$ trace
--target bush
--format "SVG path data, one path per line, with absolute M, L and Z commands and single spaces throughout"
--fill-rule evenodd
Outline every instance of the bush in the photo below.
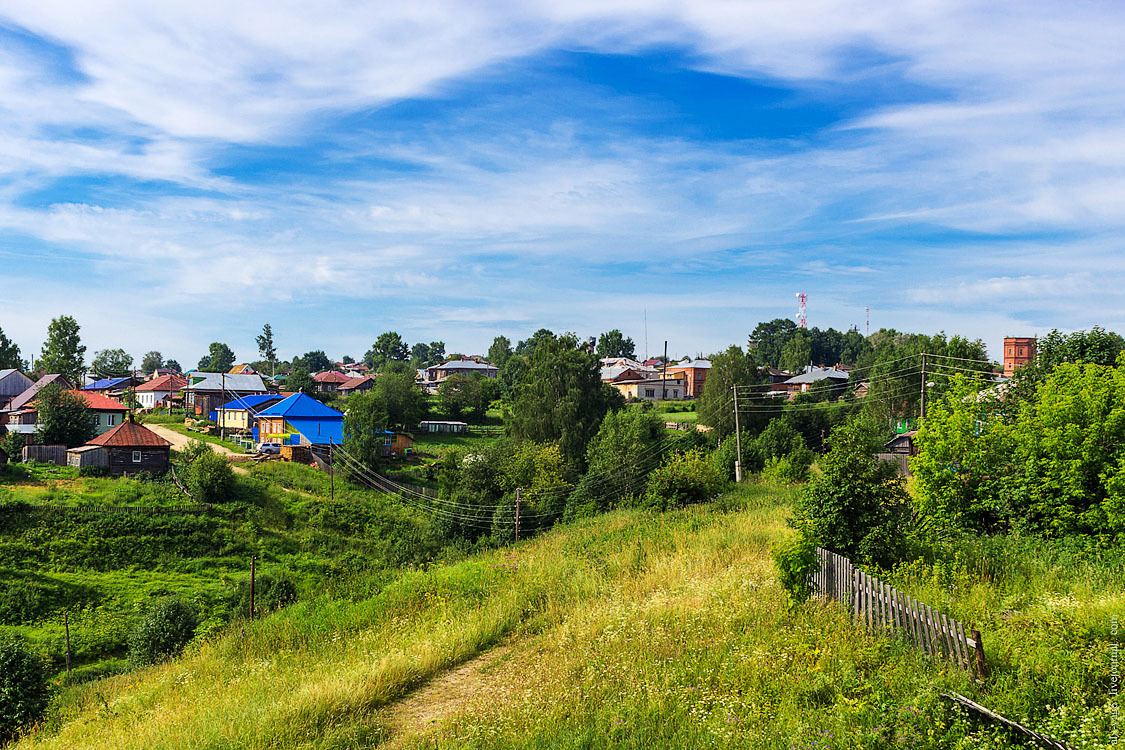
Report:
M 723 488 L 724 480 L 713 458 L 701 449 L 697 448 L 681 454 L 673 455 L 649 475 L 646 494 L 646 504 L 652 507 L 665 510 L 683 507 L 690 504 L 702 503 L 719 493 Z
M 764 462 L 756 441 L 746 431 L 742 431 L 741 438 L 743 479 L 749 475 L 763 470 Z M 735 436 L 731 435 L 724 439 L 715 454 L 715 461 L 721 473 L 729 480 L 735 480 L 735 462 L 738 448 Z
M 166 659 L 175 657 L 192 638 L 198 625 L 198 616 L 194 607 L 178 598 L 170 597 L 158 602 L 143 619 L 129 638 L 129 659 L 135 665 L 140 666 L 157 663 Z
M 786 455 L 769 459 L 762 471 L 764 477 L 786 484 L 794 484 L 807 481 L 809 476 L 809 470 L 816 455 L 810 450 L 802 446 Z
M 821 459 L 822 473 L 808 484 L 795 510 L 796 524 L 823 547 L 869 564 L 887 568 L 900 558 L 909 520 L 909 501 L 903 478 L 899 476 L 895 464 L 878 460 L 869 451 L 872 444 L 871 436 L 863 425 L 854 424 L 836 428 L 830 439 L 831 450 Z
M 186 484 L 196 502 L 205 503 L 222 502 L 230 498 L 234 483 L 233 473 L 227 460 L 209 449 L 204 453 L 198 455 L 190 464 L 187 471 Z
M 41 659 L 31 651 L 22 639 L 14 636 L 0 636 L 0 741 L 6 741 L 13 738 L 21 731 L 39 720 L 47 706 L 50 696 L 46 669 Z
M 100 478 L 109 477 L 109 470 L 107 466 L 86 465 L 79 468 L 78 477 Z
M 22 459 L 22 448 L 25 442 L 23 435 L 16 433 L 5 433 L 0 439 L 0 452 L 4 453 L 8 460 L 13 463 L 19 463 Z
M 259 574 L 255 582 L 255 613 L 259 615 L 278 610 L 297 601 L 298 595 L 296 584 L 286 575 Z M 239 583 L 228 602 L 231 619 L 248 617 L 250 609 L 250 581 L 248 577 Z
M 816 557 L 816 543 L 804 534 L 798 534 L 795 538 L 777 548 L 774 553 L 775 564 L 778 570 L 779 582 L 788 595 L 791 606 L 796 606 L 807 600 L 813 592 L 811 576 L 819 570 L 819 564 Z

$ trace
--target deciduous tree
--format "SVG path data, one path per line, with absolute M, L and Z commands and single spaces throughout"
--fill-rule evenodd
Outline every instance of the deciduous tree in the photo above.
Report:
M 263 325 L 262 332 L 256 338 L 256 343 L 258 347 L 260 356 L 270 367 L 271 376 L 276 374 L 277 352 L 273 336 L 271 324 L 267 323 Z
M 143 356 L 141 364 L 141 371 L 147 375 L 152 373 L 156 370 L 164 367 L 164 361 L 161 352 L 153 350 L 148 352 Z
M 97 432 L 93 415 L 81 395 L 64 389 L 58 383 L 52 383 L 41 389 L 36 396 L 34 402 L 38 415 L 38 438 L 42 444 L 63 444 L 69 447 L 83 445 L 95 436 Z
M 86 347 L 81 344 L 79 333 L 80 327 L 73 317 L 64 315 L 52 320 L 48 328 L 47 340 L 43 345 L 37 367 L 49 373 L 61 374 L 71 383 L 78 384 L 82 382 L 82 376 L 85 371 L 84 358 Z
M 596 352 L 599 358 L 625 357 L 634 358 L 635 345 L 632 339 L 624 336 L 620 330 L 614 329 L 601 334 L 597 341 Z
M 21 369 L 24 364 L 21 358 L 19 347 L 12 342 L 4 333 L 0 328 L 0 369 Z
M 134 359 L 121 348 L 101 350 L 95 353 L 91 366 L 92 373 L 99 378 L 127 377 L 131 372 Z

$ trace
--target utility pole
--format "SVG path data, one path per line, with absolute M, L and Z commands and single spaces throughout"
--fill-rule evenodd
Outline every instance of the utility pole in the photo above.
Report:
M 329 440 L 329 445 L 330 449 L 329 454 L 329 462 L 330 484 L 331 499 L 334 500 L 334 450 L 332 437 L 330 435 Z
M 69 676 L 71 669 L 71 646 L 69 628 L 69 622 L 68 611 L 64 611 L 64 623 L 66 635 L 66 669 Z
M 252 556 L 251 561 L 250 603 L 250 619 L 253 620 L 255 616 L 255 596 L 256 574 L 256 556 Z
M 516 492 L 515 519 L 515 541 L 519 542 L 519 522 L 520 512 L 521 496 L 522 492 L 521 488 L 517 487 Z
M 662 398 L 661 396 L 662 403 L 666 398 L 666 383 L 668 359 L 667 354 L 667 339 L 664 343 L 664 360 L 663 365 L 662 388 Z
M 219 408 L 217 411 L 217 415 L 219 419 L 221 439 L 225 440 L 225 430 L 224 407 L 227 402 L 225 382 L 225 372 L 221 374 L 222 394 L 222 400 Z
M 921 419 L 925 419 L 926 405 L 926 387 L 927 383 L 926 378 L 926 352 L 921 352 L 921 374 L 922 378 L 921 389 L 920 414 Z
M 737 385 L 732 386 L 734 394 L 734 414 L 736 442 L 736 458 L 735 463 L 736 483 L 742 482 L 741 449 L 738 398 Z

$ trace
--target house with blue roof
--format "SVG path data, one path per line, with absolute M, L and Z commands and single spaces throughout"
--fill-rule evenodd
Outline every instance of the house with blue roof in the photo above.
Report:
M 254 394 L 237 398 L 221 406 L 208 416 L 220 426 L 229 430 L 236 430 L 251 431 L 254 426 L 254 417 L 267 408 L 281 402 L 286 397 L 276 394 Z
M 82 387 L 82 390 L 100 393 L 104 395 L 118 394 L 124 392 L 125 390 L 138 384 L 137 379 L 132 377 L 118 377 L 116 378 L 104 378 L 97 380 Z
M 340 445 L 343 439 L 343 425 L 344 415 L 303 393 L 296 393 L 258 412 L 255 419 L 257 426 L 254 436 L 256 441 L 281 445 L 301 445 L 312 446 L 333 444 Z

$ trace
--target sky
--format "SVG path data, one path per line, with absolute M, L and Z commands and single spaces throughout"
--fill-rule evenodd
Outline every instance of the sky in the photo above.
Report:
M 759 321 L 795 316 L 797 292 L 808 294 L 808 326 L 840 328 L 883 328 L 981 338 L 998 359 L 1003 337 L 1102 327 L 1125 332 L 1125 5 L 1111 2 L 870 2 L 558 0 L 465 3 L 247 2 L 0 2 L 0 328 L 29 355 L 39 351 L 51 317 L 77 317 L 88 352 L 121 346 L 138 359 L 151 348 L 192 367 L 213 340 L 228 343 L 242 362 L 258 359 L 255 336 L 270 322 L 283 359 L 315 349 L 360 358 L 382 331 L 398 330 L 408 342 L 443 340 L 449 352 L 483 353 L 497 334 L 520 340 L 542 327 L 592 336 L 616 327 L 635 340 L 639 353 L 704 354 L 741 343 Z

